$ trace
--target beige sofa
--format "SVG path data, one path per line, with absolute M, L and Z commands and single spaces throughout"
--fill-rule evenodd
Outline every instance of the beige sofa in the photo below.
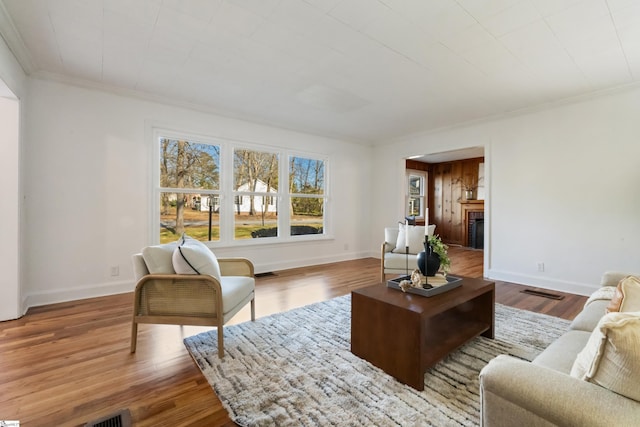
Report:
M 425 249 L 423 246 L 425 231 L 425 226 L 409 226 L 410 240 L 409 253 L 407 257 L 404 245 L 404 234 L 400 235 L 404 228 L 404 224 L 400 224 L 400 227 L 389 227 L 385 228 L 385 239 L 381 246 L 381 281 L 385 283 L 385 274 L 402 275 L 412 271 L 417 268 L 417 254 Z M 427 231 L 429 236 L 433 235 L 437 225 L 428 225 Z
M 598 323 L 605 313 L 616 286 L 628 274 L 612 272 L 603 275 L 600 289 L 589 298 L 583 310 L 572 322 L 569 330 L 555 341 L 531 362 L 525 361 L 504 355 L 499 356 L 491 361 L 480 373 L 481 425 L 486 427 L 537 426 L 640 426 L 640 402 L 616 393 L 604 387 L 570 375 L 576 357 L 585 347 Z

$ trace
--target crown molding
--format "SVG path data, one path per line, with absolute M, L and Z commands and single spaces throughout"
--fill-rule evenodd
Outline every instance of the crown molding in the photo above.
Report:
M 605 97 L 640 89 L 640 81 L 633 82 L 580 94 L 516 109 L 477 118 L 461 122 L 415 132 L 393 138 L 387 141 L 377 141 L 372 145 L 375 147 L 380 147 L 392 145 L 427 136 L 454 130 L 467 128 L 473 126 L 482 125 L 501 120 L 535 113 L 567 105 L 578 104 Z
M 230 119 L 248 122 L 258 125 L 267 126 L 280 129 L 291 132 L 302 133 L 319 137 L 358 145 L 371 146 L 371 142 L 369 141 L 337 134 L 322 133 L 302 127 L 289 127 L 279 123 L 248 115 L 236 114 L 231 111 L 224 110 L 204 104 L 181 100 L 165 96 L 129 88 L 125 88 L 61 74 L 44 71 L 35 71 L 30 77 L 40 80 L 60 83 L 72 86 L 104 92 L 109 94 L 172 106 L 191 110 L 203 113 L 211 114 Z
M 7 11 L 3 0 L 0 0 L 0 34 L 13 54 L 25 73 L 28 75 L 32 74 L 36 68 L 32 58 L 22 38 L 16 28 L 13 21 Z

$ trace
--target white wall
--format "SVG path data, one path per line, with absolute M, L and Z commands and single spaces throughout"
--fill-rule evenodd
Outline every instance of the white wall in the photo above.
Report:
M 18 100 L 4 97 L 0 97 L 0 178 L 3 190 L 0 214 L 0 234 L 3 239 L 2 255 L 0 259 L 0 289 L 2 297 L 0 299 L 0 320 L 14 319 L 20 316 L 19 249 L 19 194 L 19 131 L 19 107 Z
M 154 125 L 203 135 L 329 155 L 331 175 L 329 209 L 337 215 L 332 225 L 334 239 L 310 242 L 261 245 L 248 248 L 231 247 L 215 249 L 218 256 L 246 256 L 253 260 L 258 272 L 357 258 L 368 254 L 369 218 L 351 214 L 363 212 L 368 205 L 369 174 L 368 164 L 373 150 L 366 146 L 241 121 L 195 111 L 42 80 L 32 80 L 25 138 L 26 245 L 27 249 L 25 287 L 29 306 L 59 301 L 133 290 L 133 276 L 130 257 L 152 241 L 149 222 L 154 213 L 150 212 L 151 166 L 152 145 L 151 130 Z M 120 276 L 110 277 L 110 266 L 119 266 Z
M 23 105 L 26 91 L 26 76 L 2 38 L 0 38 L 0 182 L 2 182 L 2 203 L 0 203 L 0 234 L 3 240 L 2 249 L 0 249 L 0 307 L 0 321 L 16 318 L 22 314 L 21 264 L 22 254 L 20 218 L 21 213 L 20 156 L 21 148 L 19 127 L 20 123 L 20 105 L 17 97 L 22 98 Z
M 635 89 L 527 114 L 443 131 L 404 138 L 389 145 L 376 148 L 374 157 L 378 168 L 387 165 L 387 175 L 373 176 L 384 195 L 397 194 L 402 188 L 400 178 L 403 161 L 392 161 L 409 155 L 440 152 L 467 146 L 485 145 L 486 214 L 485 277 L 577 293 L 588 294 L 597 288 L 601 274 L 607 270 L 640 272 L 640 247 L 635 238 L 640 234 L 640 166 L 640 119 L 640 89 Z M 374 220 L 374 227 L 379 229 L 401 218 L 402 213 L 395 209 L 382 209 L 384 200 L 378 199 L 379 213 Z M 545 272 L 538 272 L 537 263 L 544 263 Z

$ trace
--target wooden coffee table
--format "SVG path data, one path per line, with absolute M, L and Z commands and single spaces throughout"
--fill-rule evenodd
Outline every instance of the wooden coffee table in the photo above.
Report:
M 419 390 L 424 390 L 424 372 L 456 349 L 479 335 L 494 339 L 495 283 L 479 279 L 464 278 L 460 287 L 431 297 L 410 294 L 378 284 L 352 291 L 351 349 L 352 353 L 370 362 L 402 382 Z

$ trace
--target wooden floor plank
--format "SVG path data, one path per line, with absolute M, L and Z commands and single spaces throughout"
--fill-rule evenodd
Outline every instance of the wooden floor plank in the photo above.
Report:
M 140 325 L 137 352 L 129 354 L 130 321 L 133 295 L 129 293 L 32 308 L 22 319 L 0 323 L 0 419 L 19 419 L 22 426 L 84 426 L 87 422 L 125 408 L 129 408 L 136 426 L 233 426 L 223 406 L 181 342 L 186 337 L 212 328 L 204 327 L 163 325 Z M 379 281 L 380 260 L 372 258 L 288 270 L 257 278 L 256 293 L 256 316 L 260 317 L 347 294 L 353 290 Z M 508 305 L 570 319 L 579 312 L 587 298 L 566 293 L 561 301 L 520 293 L 526 286 L 496 282 L 496 301 Z M 482 277 L 483 251 L 451 247 L 452 273 L 472 277 Z M 235 316 L 229 325 L 251 320 L 248 306 Z

